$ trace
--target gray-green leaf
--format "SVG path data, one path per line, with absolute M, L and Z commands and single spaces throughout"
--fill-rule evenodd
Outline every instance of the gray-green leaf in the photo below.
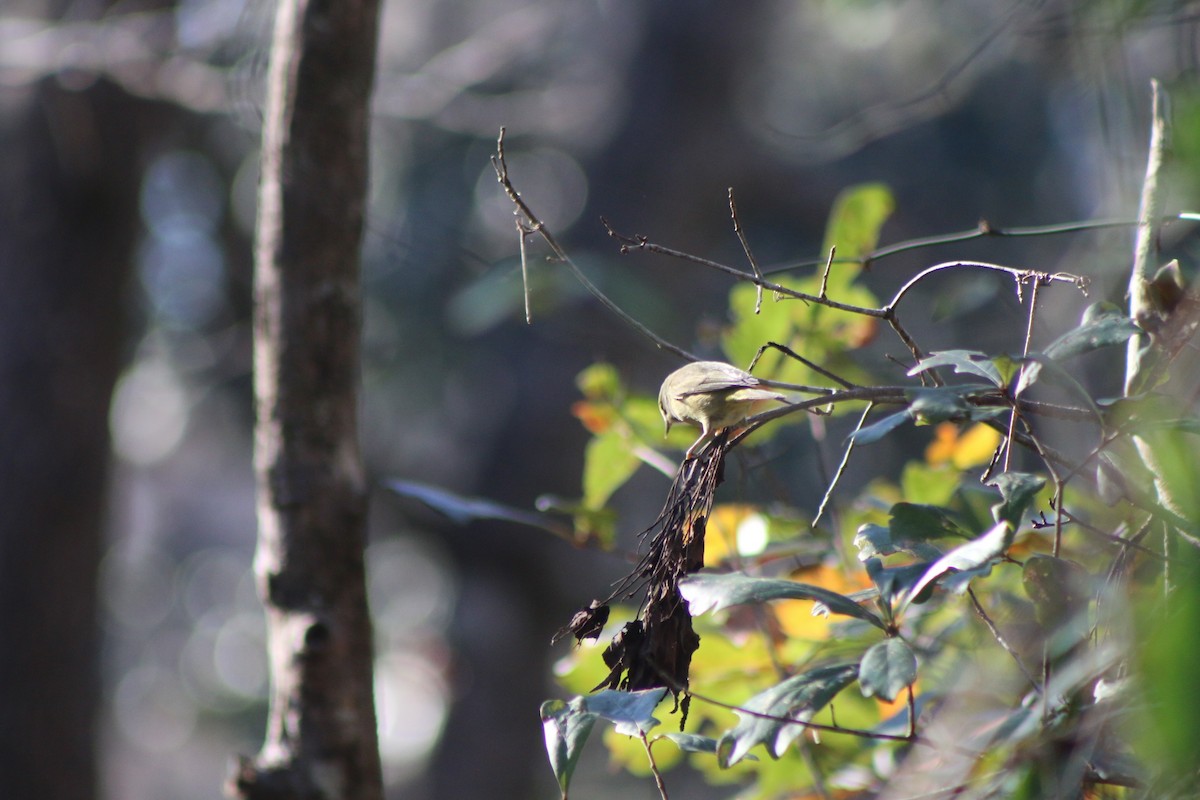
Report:
M 776 759 L 803 731 L 803 726 L 787 720 L 808 721 L 858 676 L 858 664 L 844 664 L 818 668 L 793 677 L 756 695 L 742 705 L 742 710 L 735 710 L 740 722 L 722 736 L 718 752 L 724 766 L 731 766 L 747 756 L 749 750 L 759 743 L 765 744 L 770 755 Z
M 702 573 L 687 576 L 679 583 L 679 591 L 688 603 L 691 613 L 697 615 L 712 611 L 719 611 L 732 606 L 782 599 L 801 599 L 818 601 L 826 606 L 830 612 L 858 618 L 885 630 L 885 626 L 880 618 L 845 596 L 823 588 L 782 579 L 757 578 L 739 574 Z
M 863 695 L 867 697 L 877 696 L 891 703 L 901 691 L 915 681 L 917 674 L 917 660 L 910 647 L 899 638 L 889 638 L 872 646 L 864 655 L 860 663 L 859 680 Z

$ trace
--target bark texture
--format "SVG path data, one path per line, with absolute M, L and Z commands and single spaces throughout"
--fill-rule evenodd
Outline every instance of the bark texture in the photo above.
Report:
M 364 560 L 366 496 L 357 429 L 360 317 L 358 259 L 366 196 L 368 121 L 378 15 L 376 0 L 286 0 L 279 5 L 272 51 L 263 144 L 255 270 L 255 376 L 259 541 L 255 567 L 267 611 L 272 687 L 266 741 L 256 759 L 243 759 L 233 782 L 235 792 L 246 798 L 383 798 L 372 688 L 372 640 L 365 589 Z

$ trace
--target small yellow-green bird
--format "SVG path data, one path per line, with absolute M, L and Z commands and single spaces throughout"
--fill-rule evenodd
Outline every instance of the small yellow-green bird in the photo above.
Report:
M 701 429 L 701 435 L 686 452 L 685 459 L 692 458 L 697 449 L 722 429 L 736 426 L 754 413 L 756 406 L 771 401 L 787 401 L 788 397 L 763 386 L 759 379 L 747 372 L 724 362 L 712 361 L 697 361 L 689 364 L 669 374 L 662 383 L 659 394 L 659 408 L 668 433 L 672 424 L 678 422 L 693 425 Z

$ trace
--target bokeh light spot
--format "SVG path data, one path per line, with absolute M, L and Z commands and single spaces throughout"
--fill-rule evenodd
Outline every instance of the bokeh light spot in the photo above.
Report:
M 143 466 L 154 464 L 172 454 L 183 439 L 189 417 L 189 408 L 184 388 L 170 366 L 155 358 L 139 360 L 121 377 L 115 389 L 110 415 L 110 428 L 115 452 L 125 460 Z

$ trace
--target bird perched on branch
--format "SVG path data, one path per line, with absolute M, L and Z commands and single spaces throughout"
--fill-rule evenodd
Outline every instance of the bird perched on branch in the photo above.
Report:
M 701 428 L 701 435 L 686 452 L 685 459 L 691 459 L 699 448 L 723 429 L 737 426 L 755 412 L 757 406 L 770 401 L 787 401 L 787 397 L 764 386 L 759 379 L 747 372 L 724 362 L 712 361 L 697 361 L 689 364 L 669 374 L 662 383 L 659 394 L 659 408 L 668 433 L 673 423 L 685 423 Z

